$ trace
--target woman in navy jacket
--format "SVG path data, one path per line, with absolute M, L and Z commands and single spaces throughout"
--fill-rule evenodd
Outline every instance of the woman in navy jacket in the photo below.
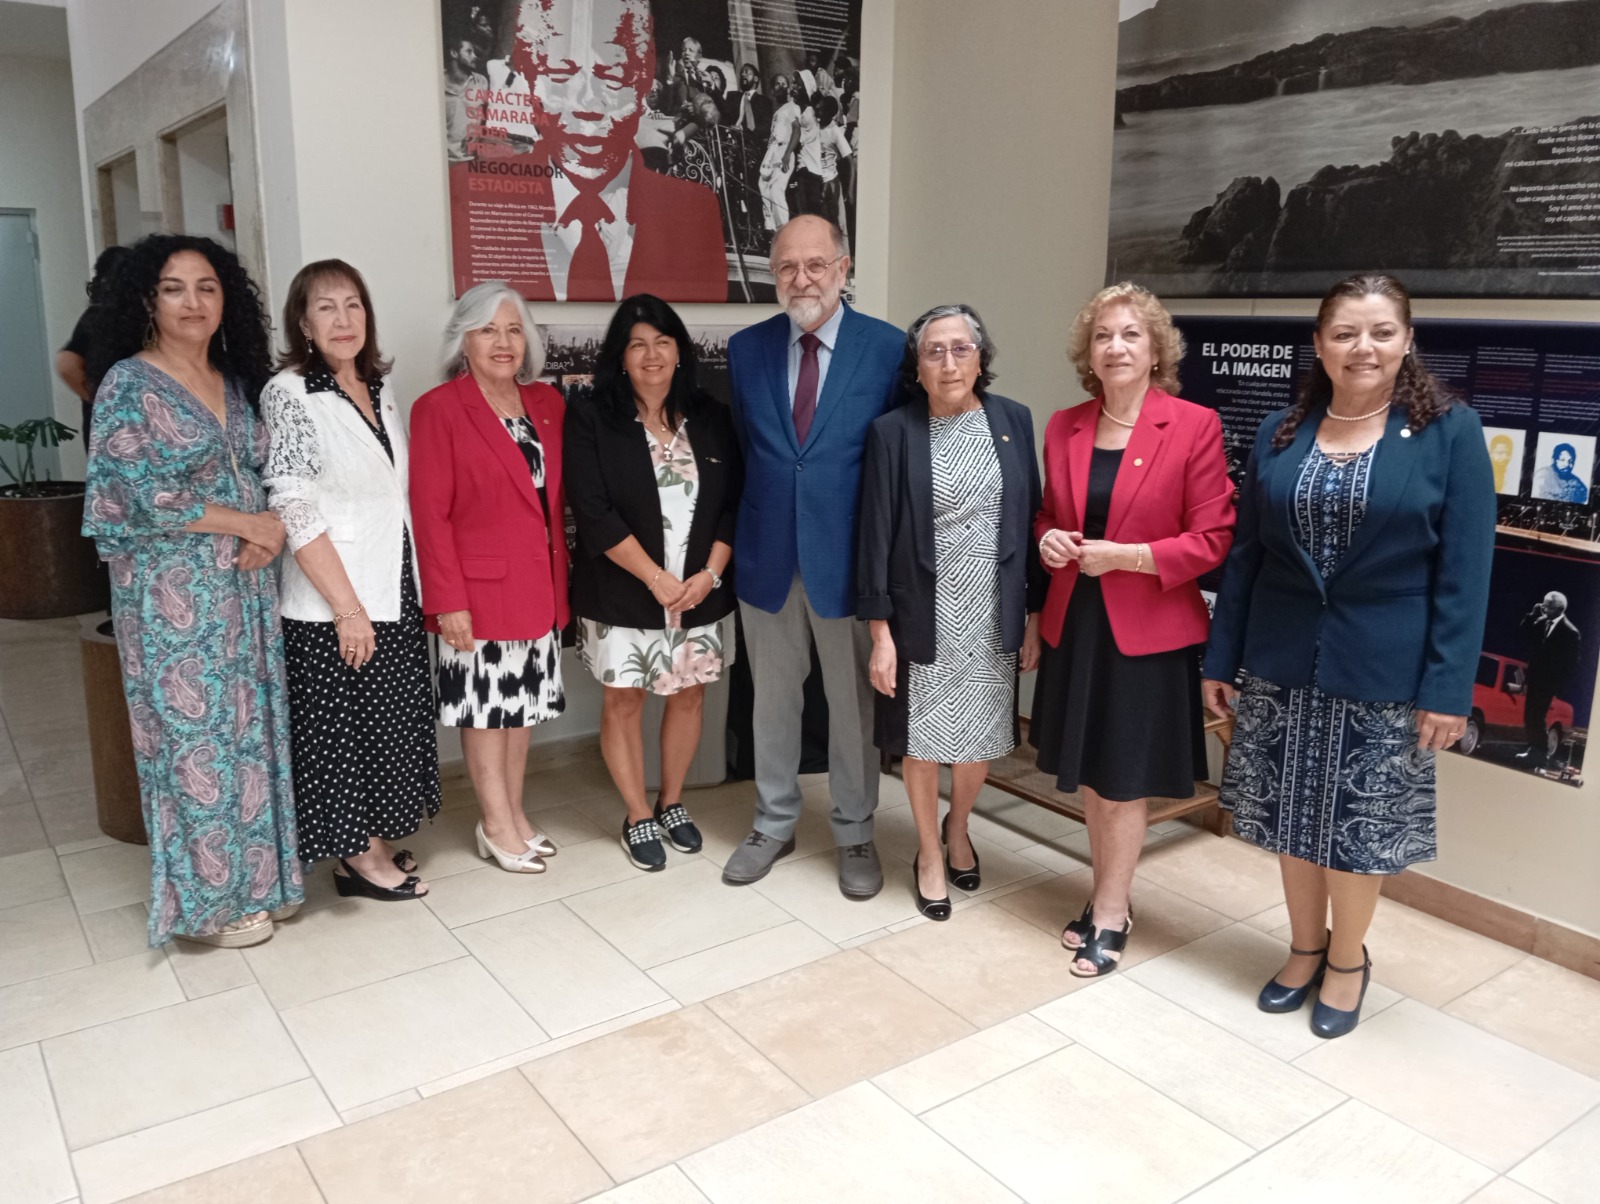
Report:
M 1408 294 L 1392 276 L 1360 275 L 1337 283 L 1321 303 L 1314 340 L 1318 358 L 1297 405 L 1264 421 L 1247 469 L 1235 540 L 1219 591 L 1204 669 L 1206 702 L 1220 714 L 1234 707 L 1238 722 L 1221 793 L 1239 836 L 1279 854 L 1294 937 L 1288 965 L 1262 989 L 1258 1006 L 1269 1012 L 1294 1012 L 1320 983 L 1311 1027 L 1318 1036 L 1337 1037 L 1355 1027 L 1372 965 L 1363 944 L 1385 876 L 1435 856 L 1435 754 L 1460 738 L 1469 709 L 1487 607 L 1496 510 L 1492 468 L 1476 412 L 1450 400 L 1415 352 Z
M 977 312 L 964 305 L 944 305 L 926 312 L 908 331 L 900 374 L 902 403 L 874 421 L 866 445 L 858 535 L 857 616 L 870 622 L 873 644 L 869 675 L 876 692 L 875 741 L 881 750 L 904 758 L 903 774 L 921 844 L 913 866 L 919 911 L 935 921 L 951 915 L 946 879 L 969 893 L 981 886 L 980 863 L 966 827 L 990 760 L 1016 747 L 1016 672 L 1034 670 L 1039 653 L 1038 615 L 1046 585 L 1030 531 L 1041 493 L 1030 410 L 988 391 L 994 347 Z M 940 764 L 952 765 L 951 807 L 943 828 L 938 824 Z

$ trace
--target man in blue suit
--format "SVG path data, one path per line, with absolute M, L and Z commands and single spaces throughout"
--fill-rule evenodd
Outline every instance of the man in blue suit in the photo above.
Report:
M 804 686 L 814 642 L 829 706 L 829 782 L 841 891 L 850 898 L 871 898 L 882 887 L 882 871 L 871 834 L 878 795 L 878 758 L 873 743 L 873 696 L 868 676 L 870 640 L 866 624 L 857 621 L 854 573 L 860 468 L 868 428 L 892 404 L 905 337 L 900 329 L 853 311 L 841 298 L 851 262 L 839 227 L 819 216 L 801 216 L 783 225 L 772 243 L 771 264 L 782 314 L 735 334 L 728 347 L 734 414 L 745 459 L 745 482 L 735 538 L 736 585 L 754 686 L 754 754 L 758 799 L 753 831 L 728 860 L 722 880 L 737 886 L 757 881 L 795 847 L 793 832 L 803 806 L 798 780 Z

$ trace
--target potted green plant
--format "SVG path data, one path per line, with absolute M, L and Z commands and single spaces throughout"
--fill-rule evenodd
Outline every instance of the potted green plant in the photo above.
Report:
M 7 482 L 0 485 L 0 618 L 17 619 L 57 618 L 105 609 L 109 603 L 107 575 L 101 567 L 93 542 L 81 534 L 85 488 L 83 481 L 38 480 L 34 450 L 55 447 L 74 438 L 77 431 L 52 417 L 30 419 L 14 426 L 0 425 L 0 472 Z

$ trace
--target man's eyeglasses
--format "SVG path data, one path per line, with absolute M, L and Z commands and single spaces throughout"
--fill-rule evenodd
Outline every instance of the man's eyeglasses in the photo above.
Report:
M 979 344 L 971 342 L 964 342 L 950 345 L 934 344 L 923 347 L 920 354 L 922 360 L 931 364 L 942 362 L 948 354 L 959 362 L 967 360 L 979 350 Z
M 776 278 L 785 283 L 793 282 L 802 271 L 810 279 L 820 278 L 825 272 L 845 256 L 841 255 L 829 260 L 815 258 L 799 263 L 788 261 L 778 264 L 775 269 Z

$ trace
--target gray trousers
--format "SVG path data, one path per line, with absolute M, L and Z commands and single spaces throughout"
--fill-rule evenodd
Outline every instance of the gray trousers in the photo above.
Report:
M 741 612 L 754 689 L 754 758 L 758 797 L 755 830 L 782 841 L 791 835 L 802 812 L 802 797 L 797 778 L 802 750 L 803 687 L 810 670 L 810 645 L 815 642 L 829 708 L 829 786 L 832 804 L 830 820 L 837 845 L 861 844 L 872 839 L 873 817 L 878 802 L 879 758 L 873 742 L 873 693 L 869 678 L 871 643 L 868 625 L 854 618 L 824 618 L 813 612 L 798 574 L 781 609 L 775 614 L 741 603 Z

